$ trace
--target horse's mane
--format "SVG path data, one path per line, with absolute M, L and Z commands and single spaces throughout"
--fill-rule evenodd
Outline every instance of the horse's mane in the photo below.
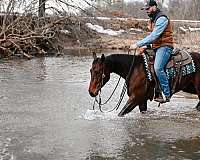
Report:
M 134 65 L 140 64 L 144 62 L 143 57 L 141 56 L 137 56 L 125 54 L 111 54 L 113 55 L 106 56 L 106 64 L 110 66 L 115 63 L 117 63 L 122 64 L 126 66 L 130 66 L 132 63 L 134 57 Z

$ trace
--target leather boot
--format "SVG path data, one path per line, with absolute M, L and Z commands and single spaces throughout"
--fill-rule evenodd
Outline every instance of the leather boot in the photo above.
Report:
M 157 102 L 162 103 L 170 102 L 170 97 L 162 96 L 160 96 L 153 99 Z

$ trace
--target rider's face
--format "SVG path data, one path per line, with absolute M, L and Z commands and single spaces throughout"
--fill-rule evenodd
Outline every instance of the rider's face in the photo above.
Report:
M 151 7 L 146 8 L 146 13 L 149 14 L 153 12 L 154 12 L 154 6 L 149 6 Z
M 151 6 L 147 8 L 146 7 L 146 12 L 149 17 L 152 18 L 155 13 L 157 9 L 157 7 L 155 6 Z

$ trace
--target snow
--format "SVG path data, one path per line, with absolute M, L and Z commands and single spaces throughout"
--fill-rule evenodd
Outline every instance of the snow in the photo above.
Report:
M 193 32 L 194 31 L 200 31 L 200 28 L 193 28 L 189 27 L 189 31 Z
M 70 34 L 71 32 L 67 30 L 60 30 L 60 32 L 66 34 Z
M 90 23 L 86 23 L 86 26 L 91 29 L 99 33 L 107 34 L 112 36 L 116 36 L 121 34 L 125 32 L 125 30 L 121 30 L 115 31 L 111 29 L 105 29 L 101 26 L 97 25 L 94 25 Z
M 189 27 L 188 29 L 183 27 L 179 27 L 180 30 L 185 33 L 189 31 L 190 32 L 200 31 L 200 28 L 195 28 Z
M 95 25 L 91 23 L 86 23 L 86 26 L 91 29 L 99 33 L 108 34 L 106 35 L 115 36 L 120 35 L 126 31 L 121 29 L 117 31 L 110 29 L 105 29 L 101 26 L 99 25 Z M 190 28 L 179 27 L 180 30 L 185 33 L 189 31 L 189 32 L 200 31 L 200 28 L 194 28 L 188 27 Z M 130 28 L 129 31 L 132 32 L 130 31 L 134 32 L 139 33 L 143 32 L 143 30 L 135 28 Z
M 134 28 L 130 28 L 129 31 L 132 31 L 140 33 L 144 31 L 142 29 Z

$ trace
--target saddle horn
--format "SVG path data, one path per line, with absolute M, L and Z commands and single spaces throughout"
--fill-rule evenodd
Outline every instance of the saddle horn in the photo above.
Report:
M 96 52 L 92 52 L 93 54 L 93 56 L 94 60 L 98 58 L 97 57 Z
M 105 58 L 105 55 L 103 53 L 101 56 L 101 62 L 104 62 Z

